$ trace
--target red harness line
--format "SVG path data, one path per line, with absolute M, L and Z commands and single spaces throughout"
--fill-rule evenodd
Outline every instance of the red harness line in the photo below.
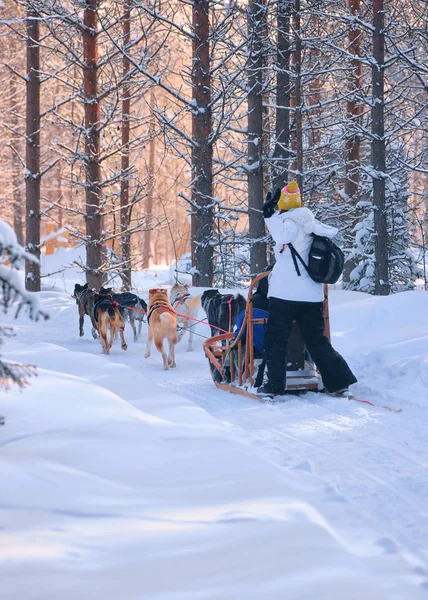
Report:
M 164 308 L 171 312 L 172 312 L 178 316 L 182 317 L 189 320 L 195 321 L 199 323 L 202 323 L 220 331 L 224 333 L 230 333 L 230 331 L 227 331 L 202 320 L 197 319 L 183 314 L 178 313 L 172 309 L 166 306 L 164 306 Z M 134 308 L 127 306 L 126 308 L 133 311 L 138 312 L 145 314 L 147 314 L 147 312 L 143 310 Z M 231 317 L 230 316 L 229 327 L 230 328 Z M 230 311 L 230 315 L 231 313 L 231 309 L 229 309 Z
M 395 408 L 385 405 L 381 405 L 375 404 L 372 402 L 368 400 L 359 398 L 352 396 L 348 399 L 362 403 L 367 404 L 373 407 L 377 408 L 381 407 L 387 410 L 398 413 L 402 412 L 404 410 L 401 408 Z

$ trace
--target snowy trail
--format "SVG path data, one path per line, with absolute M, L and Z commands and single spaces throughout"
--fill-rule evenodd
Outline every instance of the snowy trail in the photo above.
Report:
M 202 349 L 202 338 L 196 337 L 194 353 L 186 353 L 186 337 L 177 348 L 177 369 L 164 372 L 161 367 L 161 359 L 155 350 L 149 360 L 144 360 L 145 338 L 134 344 L 127 329 L 129 352 L 122 352 L 118 344 L 114 346 L 111 357 L 101 356 L 99 343 L 90 339 L 90 323 L 86 323 L 86 338 L 77 337 L 77 312 L 74 303 L 63 295 L 45 293 L 44 304 L 53 316 L 52 326 L 26 324 L 20 327 L 19 339 L 9 344 L 4 355 L 12 359 L 37 363 L 40 368 L 63 377 L 73 376 L 84 385 L 94 385 L 118 396 L 147 418 L 184 425 L 194 444 L 202 444 L 207 432 L 199 433 L 201 422 L 209 424 L 209 439 L 221 441 L 227 431 L 238 442 L 249 447 L 255 456 L 279 469 L 279 477 L 310 499 L 311 505 L 317 507 L 330 528 L 355 549 L 370 546 L 374 557 L 383 556 L 390 560 L 405 560 L 409 568 L 408 581 L 412 581 L 414 594 L 405 592 L 407 598 L 428 597 L 428 496 L 425 394 L 426 361 L 419 361 L 415 366 L 417 374 L 403 413 L 398 414 L 314 393 L 294 398 L 280 405 L 260 404 L 251 399 L 223 392 L 213 386 Z M 397 407 L 406 402 L 405 386 L 387 389 L 389 364 L 382 364 L 378 348 L 372 351 L 366 343 L 367 354 L 356 353 L 353 366 L 360 370 L 359 395 L 379 403 L 388 401 Z M 106 512 L 99 515 L 111 519 L 129 509 L 138 519 L 148 519 L 147 515 L 131 496 L 136 484 L 126 478 L 119 481 L 89 466 L 88 471 L 73 467 L 73 476 L 81 482 L 96 476 L 105 492 Z M 59 428 L 53 418 L 51 426 L 42 422 L 36 431 L 8 436 L 7 424 L 0 442 L 0 446 L 13 452 L 22 444 L 43 447 L 61 440 L 66 430 Z M 70 518 L 93 518 L 95 514 L 86 508 L 74 509 L 70 506 L 46 508 L 42 501 L 19 506 L 0 502 L 0 510 L 15 513 L 50 511 L 59 519 L 62 512 Z M 419 325 L 418 333 L 395 331 L 393 341 L 385 344 L 395 352 L 399 337 L 424 344 L 427 329 Z M 166 436 L 173 443 L 182 443 L 182 432 Z M 218 592 L 206 598 L 231 598 L 230 592 Z M 119 491 L 121 500 L 114 499 L 114 511 L 110 506 L 109 495 Z M 196 331 L 205 336 L 207 327 L 198 324 Z M 185 493 L 180 483 L 176 489 L 178 499 Z M 378 361 L 377 372 L 373 370 L 373 353 Z M 282 598 L 278 591 L 272 591 L 270 598 Z M 154 478 L 151 490 L 161 489 Z M 156 512 L 151 511 L 148 518 L 157 520 Z M 391 593 L 386 598 L 401 598 Z M 368 378 L 360 377 L 365 370 Z M 180 596 L 160 596 L 175 599 Z M 406 386 L 411 375 L 405 377 Z
M 420 558 L 422 564 L 427 563 L 428 509 L 428 488 L 426 464 L 410 453 L 401 451 L 395 422 L 387 437 L 383 426 L 382 438 L 375 432 L 383 416 L 374 409 L 351 408 L 342 401 L 323 398 L 310 401 L 311 394 L 291 400 L 281 407 L 266 406 L 249 409 L 239 397 L 231 395 L 228 401 L 238 403 L 234 412 L 216 404 L 216 396 L 222 391 L 194 390 L 184 393 L 185 382 L 181 381 L 179 386 L 173 386 L 174 392 L 183 395 L 224 421 L 241 429 L 248 441 L 275 464 L 297 471 L 307 471 L 315 481 L 325 501 L 332 505 L 327 519 L 340 527 L 340 523 L 352 523 L 356 530 L 367 524 L 379 533 L 379 542 L 393 552 L 397 542 Z M 405 431 L 401 439 L 407 440 Z M 328 406 L 327 402 L 338 406 Z M 393 530 L 394 536 L 388 535 Z
M 396 542 L 428 564 L 428 481 L 426 476 L 428 461 L 416 451 L 406 450 L 413 444 L 422 447 L 425 437 L 425 425 L 412 420 L 409 427 L 408 414 L 385 414 L 381 409 L 356 405 L 347 401 L 310 393 L 302 397 L 294 397 L 282 406 L 263 405 L 217 389 L 212 383 L 202 349 L 202 339 L 198 336 L 194 353 L 185 353 L 185 339 L 177 350 L 178 368 L 165 373 L 161 368 L 160 357 L 154 349 L 151 359 L 144 360 L 145 340 L 129 341 L 130 350 L 125 354 L 115 345 L 112 357 L 101 357 L 107 361 L 133 368 L 133 377 L 146 382 L 147 376 L 153 382 L 199 406 L 235 431 L 273 463 L 291 470 L 310 472 L 327 503 L 332 505 L 330 519 L 338 523 L 349 522 L 352 515 L 356 529 L 366 522 L 376 529 L 391 551 Z M 75 338 L 60 345 L 68 351 L 83 352 L 99 357 L 100 345 L 89 338 L 81 339 Z M 84 374 L 88 379 L 120 395 L 137 406 L 134 387 L 128 398 L 115 379 Z M 81 376 L 81 360 L 77 361 L 77 372 L 67 356 L 61 366 L 62 371 Z M 55 346 L 47 350 L 47 361 L 39 360 L 40 366 L 49 367 L 51 351 L 58 352 Z M 206 335 L 206 328 L 199 324 L 197 332 Z M 63 338 L 62 332 L 58 332 L 50 338 Z M 389 537 L 390 530 L 394 532 L 394 539 Z M 71 308 L 72 319 L 76 319 Z

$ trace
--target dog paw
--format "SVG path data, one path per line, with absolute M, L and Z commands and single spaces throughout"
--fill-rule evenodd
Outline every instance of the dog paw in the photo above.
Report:
M 192 352 L 193 351 L 193 347 L 187 347 L 187 351 L 186 349 L 187 352 Z
M 122 344 L 121 346 L 122 350 L 126 351 L 128 348 L 127 344 Z
M 151 354 L 150 352 L 146 352 L 144 356 L 144 358 L 148 358 L 152 355 Z
M 80 331 L 79 334 L 80 337 L 83 337 L 84 336 L 84 332 L 82 331 Z

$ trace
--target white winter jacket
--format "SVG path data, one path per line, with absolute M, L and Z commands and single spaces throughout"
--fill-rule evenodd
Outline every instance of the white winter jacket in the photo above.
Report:
M 306 208 L 302 207 L 288 211 L 281 214 L 277 212 L 265 221 L 268 229 L 275 243 L 275 254 L 276 262 L 269 278 L 269 296 L 285 300 L 313 302 L 320 302 L 324 300 L 323 285 L 312 280 L 303 265 L 299 262 L 300 276 L 298 276 L 293 262 L 290 250 L 286 244 L 291 243 L 307 265 L 309 252 L 313 239 L 311 232 L 331 239 L 339 232 L 336 228 L 326 225 L 315 219 L 312 212 Z

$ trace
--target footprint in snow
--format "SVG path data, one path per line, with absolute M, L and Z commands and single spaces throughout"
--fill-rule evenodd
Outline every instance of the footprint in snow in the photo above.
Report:
M 314 472 L 313 464 L 307 459 L 304 460 L 296 464 L 292 467 L 294 470 L 298 470 L 310 473 Z
M 339 492 L 329 484 L 325 484 L 324 488 L 324 492 L 328 501 L 333 502 L 334 502 L 346 503 L 350 501 L 344 495 Z
M 396 543 L 390 538 L 386 537 L 383 537 L 378 539 L 374 544 L 380 547 L 384 550 L 384 554 L 397 554 L 398 550 Z

